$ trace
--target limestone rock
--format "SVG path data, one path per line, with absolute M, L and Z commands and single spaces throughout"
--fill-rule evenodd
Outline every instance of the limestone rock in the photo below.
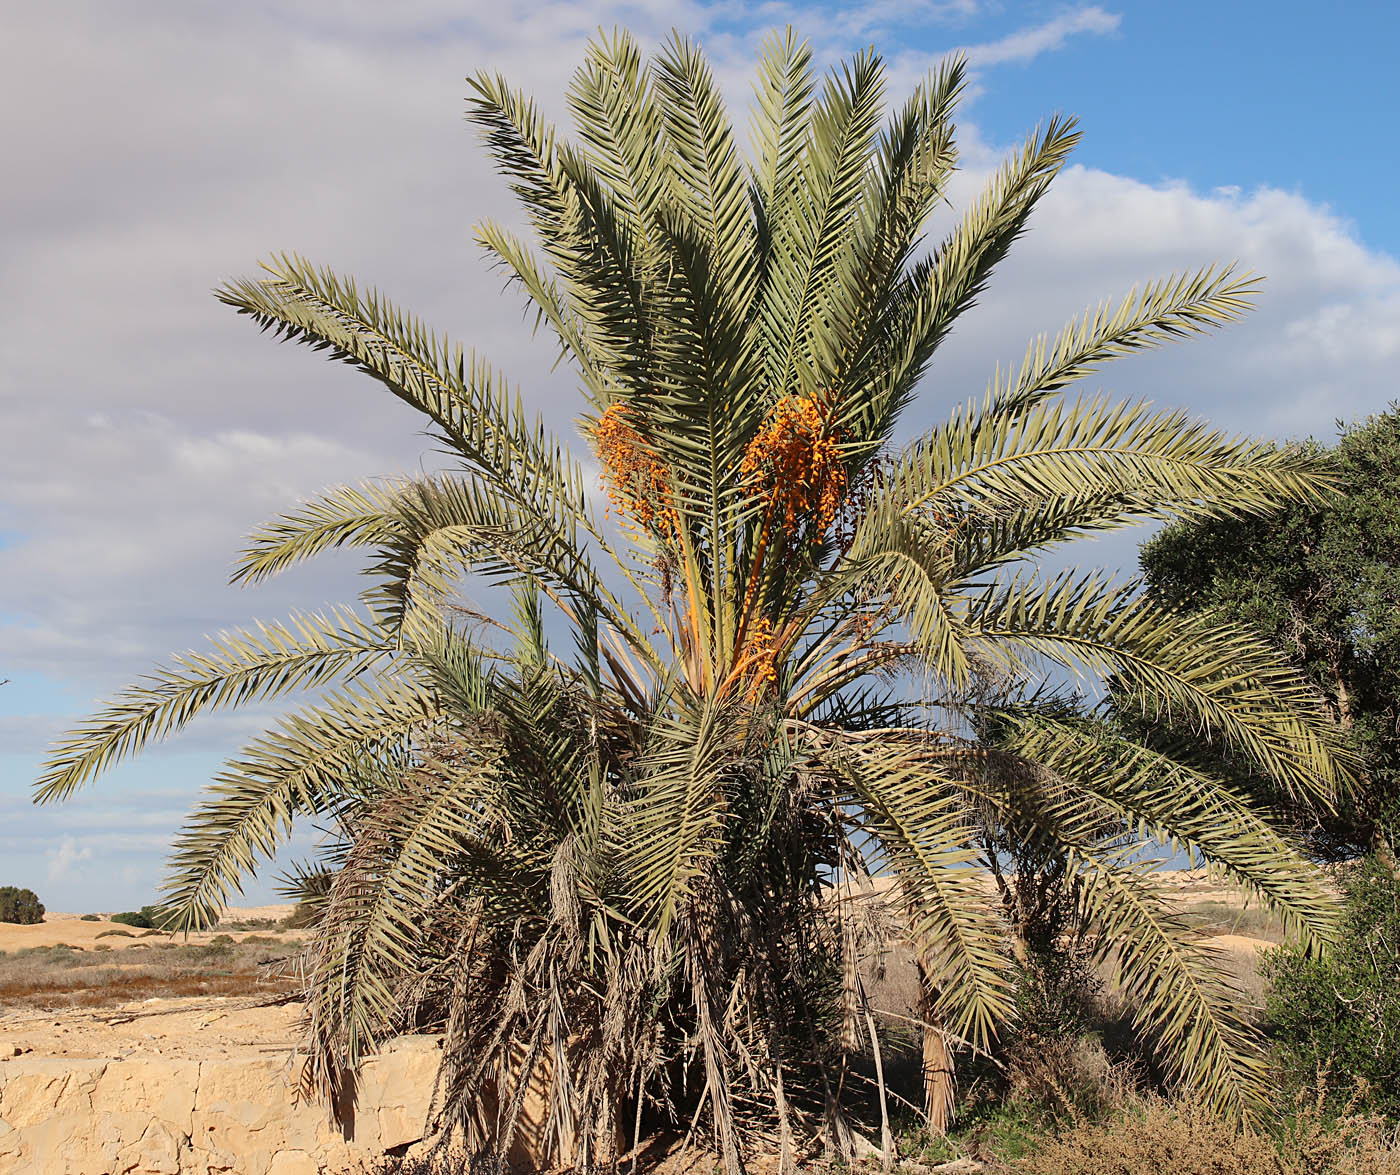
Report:
M 421 1140 L 441 1054 L 436 1037 L 410 1037 L 397 1040 L 363 1067 L 354 1130 L 345 1135 L 332 1122 L 324 1106 L 297 1098 L 298 1069 L 288 1056 L 240 1055 L 198 1061 L 153 1057 L 94 1059 L 25 1057 L 0 1060 L 0 1175 L 230 1175 L 321 1175 L 371 1165 L 388 1150 Z

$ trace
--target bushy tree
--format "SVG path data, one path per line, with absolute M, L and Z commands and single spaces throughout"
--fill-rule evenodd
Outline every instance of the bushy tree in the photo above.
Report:
M 31 889 L 12 886 L 2 886 L 0 890 L 0 922 L 16 923 L 26 925 L 42 922 L 45 912 L 45 907 Z
M 1398 872 L 1394 847 L 1400 827 L 1400 413 L 1393 409 L 1345 427 L 1335 448 L 1312 447 L 1333 464 L 1342 493 L 1316 503 L 1291 503 L 1277 514 L 1187 520 L 1169 527 L 1142 549 L 1142 568 L 1153 591 L 1167 603 L 1195 613 L 1208 609 L 1260 632 L 1315 684 L 1364 760 L 1363 788 L 1334 812 L 1300 811 L 1320 852 L 1341 858 L 1364 849 L 1377 851 L 1388 868 Z
M 938 245 L 921 238 L 956 165 L 952 114 L 965 80 L 962 62 L 946 63 L 882 122 L 884 66 L 867 51 L 817 81 L 808 48 L 789 33 L 766 44 L 758 73 L 752 161 L 740 152 L 705 58 L 680 36 L 650 61 L 621 33 L 593 45 L 568 94 L 580 141 L 568 142 L 499 77 L 474 78 L 471 113 L 539 239 L 539 251 L 491 223 L 478 238 L 523 293 L 580 382 L 583 440 L 603 473 L 612 518 L 596 510 L 585 470 L 490 367 L 372 292 L 288 256 L 218 295 L 262 328 L 356 366 L 429 419 L 456 466 L 447 474 L 337 488 L 256 532 L 236 576 L 252 583 L 335 546 L 365 549 L 372 579 L 363 607 L 234 633 L 148 677 L 70 734 L 48 764 L 37 795 L 55 800 L 200 712 L 308 688 L 332 692 L 259 738 L 222 773 L 176 848 L 168 901 L 184 924 L 203 924 L 302 818 L 335 831 L 300 889 L 316 905 L 308 990 L 314 1076 L 343 1100 L 361 1057 L 405 1024 L 445 1024 L 443 1105 L 483 1154 L 500 1158 L 520 1129 L 529 1089 L 548 1089 L 547 1138 L 586 1167 L 647 1122 L 708 1120 L 727 1171 L 738 1171 L 749 1128 L 771 1133 L 788 1170 L 804 1133 L 849 1153 L 853 1052 L 869 1019 L 848 923 L 874 873 L 896 878 L 895 902 L 926 978 L 927 1040 L 984 1048 L 1015 1013 L 1005 921 L 978 882 L 985 829 L 1026 827 L 1067 854 L 1079 914 L 1177 1078 L 1238 1115 L 1264 1105 L 1262 1059 L 1227 983 L 1157 888 L 1139 849 L 1157 836 L 1188 844 L 1311 941 L 1330 935 L 1333 906 L 1294 846 L 1214 774 L 1036 704 L 1041 682 L 1067 668 L 1114 678 L 1143 708 L 1169 708 L 1298 795 L 1326 804 L 1349 785 L 1353 765 L 1307 685 L 1242 628 L 1177 615 L 1103 573 L 1036 574 L 1027 557 L 1083 535 L 1155 518 L 1205 517 L 1322 500 L 1330 481 L 1308 453 L 1228 439 L 1181 413 L 1060 393 L 1113 359 L 1237 318 L 1253 286 L 1226 269 L 1169 277 L 1073 321 L 905 446 L 892 439 L 938 346 L 984 288 L 1078 140 L 1071 121 L 1055 118 L 1027 138 Z M 453 603 L 454 582 L 468 571 L 514 583 L 513 614 L 487 617 Z

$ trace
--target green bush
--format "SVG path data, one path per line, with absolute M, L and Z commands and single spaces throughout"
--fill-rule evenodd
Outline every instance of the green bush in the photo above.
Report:
M 130 911 L 112 915 L 110 921 L 134 927 L 140 929 L 154 929 L 161 928 L 163 924 L 163 917 L 160 908 L 152 905 L 142 906 L 139 911 Z
M 1284 947 L 1265 955 L 1262 970 L 1271 983 L 1266 1009 L 1274 1041 L 1274 1059 L 1279 1070 L 1281 1092 L 1289 1098 L 1312 1089 L 1322 1075 L 1328 1088 L 1327 1107 L 1334 1114 L 1353 1108 L 1400 1119 L 1400 882 L 1370 858 L 1339 870 L 1345 901 L 1344 918 L 1335 948 L 1323 958 L 1311 957 L 1300 948 Z
M 155 925 L 154 921 L 143 911 L 129 911 L 111 915 L 109 921 L 141 929 L 152 929 Z
M 43 920 L 45 908 L 31 889 L 10 886 L 0 887 L 0 922 L 14 923 L 23 925 L 36 924 Z
M 324 900 L 317 898 L 301 898 L 296 904 L 292 912 L 281 920 L 281 929 L 307 929 L 315 926 L 324 908 Z
M 87 921 L 101 921 L 102 919 L 98 914 L 83 914 L 80 920 Z

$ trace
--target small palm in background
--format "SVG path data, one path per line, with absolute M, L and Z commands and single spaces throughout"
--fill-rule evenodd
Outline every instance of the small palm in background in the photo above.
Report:
M 320 910 L 307 981 L 314 1072 L 327 1093 L 345 1096 L 360 1058 L 406 1026 L 445 1022 L 444 1116 L 490 1153 L 504 1153 L 544 1089 L 549 1146 L 586 1167 L 655 1123 L 708 1121 L 730 1172 L 766 1133 L 789 1166 L 804 1137 L 851 1146 L 849 1065 L 874 1024 L 858 965 L 860 896 L 885 877 L 923 975 L 929 1112 L 946 1121 L 950 1048 L 985 1048 L 1014 1014 L 1008 931 L 984 882 L 984 846 L 1031 835 L 1065 862 L 1078 917 L 1134 1002 L 1138 1027 L 1182 1081 L 1237 1115 L 1261 1108 L 1261 1057 L 1217 967 L 1157 889 L 1143 846 L 1171 839 L 1256 896 L 1307 942 L 1330 934 L 1333 906 L 1294 847 L 1221 779 L 1130 740 L 1095 715 L 1045 700 L 1067 672 L 1114 684 L 1116 704 L 1170 712 L 1306 801 L 1329 803 L 1353 773 L 1310 689 L 1242 629 L 1173 614 L 1107 574 L 1037 572 L 1033 558 L 1077 537 L 1151 519 L 1212 516 L 1322 499 L 1330 482 L 1313 457 L 1225 437 L 1175 411 L 1059 393 L 1116 357 L 1231 321 L 1247 308 L 1251 282 L 1214 270 L 1166 279 L 1073 322 L 908 446 L 893 439 L 939 344 L 979 295 L 1077 142 L 1072 123 L 1056 118 L 1030 136 L 931 251 L 921 237 L 956 165 L 952 118 L 965 70 L 953 60 L 883 119 L 883 64 L 866 52 L 816 80 L 807 47 L 789 34 L 766 44 L 756 80 L 752 163 L 740 153 L 706 60 L 679 37 L 648 62 L 625 34 L 595 43 L 568 93 L 579 141 L 560 138 L 530 100 L 493 76 L 474 80 L 471 113 L 536 232 L 535 247 L 488 223 L 478 238 L 515 281 L 579 378 L 582 442 L 599 464 L 610 504 L 594 504 L 595 477 L 533 418 L 491 366 L 355 284 L 286 256 L 218 295 L 263 328 L 354 365 L 429 418 L 457 465 L 450 473 L 332 490 L 254 533 L 237 576 L 252 583 L 331 547 L 365 547 L 372 581 L 359 609 L 258 626 L 176 659 L 75 730 L 54 753 L 37 796 L 56 800 L 200 712 L 314 688 L 326 695 L 250 744 L 216 781 L 176 847 L 167 903 L 184 925 L 203 925 L 302 819 L 336 830 L 301 880 Z M 451 602 L 466 572 L 513 583 L 513 615 L 482 617 Z

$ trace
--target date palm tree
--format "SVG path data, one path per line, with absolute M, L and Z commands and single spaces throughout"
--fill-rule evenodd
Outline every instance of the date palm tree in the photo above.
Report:
M 344 1098 L 359 1059 L 407 1024 L 445 1023 L 443 1118 L 498 1158 L 523 1131 L 586 1168 L 658 1120 L 709 1124 L 729 1172 L 767 1130 L 789 1166 L 803 1136 L 851 1146 L 846 1065 L 874 1023 L 855 956 L 857 895 L 882 876 L 925 979 L 925 1030 L 933 1044 L 986 1049 L 1013 1014 L 1006 927 L 988 896 L 978 858 L 987 828 L 1041 837 L 1067 860 L 1078 912 L 1131 1000 L 1139 1029 L 1179 1080 L 1239 1115 L 1263 1105 L 1261 1056 L 1218 968 L 1165 898 L 1143 847 L 1173 842 L 1258 899 L 1306 941 L 1326 942 L 1333 906 L 1293 844 L 1223 779 L 1041 698 L 1068 678 L 1113 683 L 1115 703 L 1170 714 L 1306 801 L 1329 804 L 1355 773 L 1312 692 L 1255 637 L 1207 616 L 1178 615 L 1105 572 L 1042 572 L 1037 557 L 1078 537 L 1152 520 L 1266 511 L 1329 493 L 1328 472 L 1306 453 L 1225 436 L 1180 412 L 1065 391 L 1110 360 L 1228 323 L 1247 310 L 1254 283 L 1227 267 L 1168 277 L 1085 313 L 905 444 L 896 439 L 938 346 L 981 293 L 1078 141 L 1073 121 L 1056 117 L 1026 137 L 936 245 L 922 239 L 957 163 L 952 116 L 966 77 L 961 60 L 946 62 L 885 118 L 882 59 L 864 51 L 817 80 L 807 46 L 789 32 L 767 41 L 758 67 L 751 156 L 741 152 L 705 57 L 679 35 L 649 60 L 624 33 L 594 43 L 567 94 L 579 135 L 571 143 L 501 77 L 475 77 L 469 111 L 534 230 L 534 245 L 489 222 L 477 231 L 579 380 L 586 465 L 526 410 L 499 372 L 375 293 L 289 255 L 217 295 L 265 330 L 353 365 L 428 418 L 455 467 L 446 473 L 334 489 L 254 532 L 234 578 L 251 584 L 331 548 L 365 548 L 371 582 L 360 607 L 227 634 L 133 685 L 57 745 L 36 794 L 54 801 L 202 712 L 309 689 L 325 693 L 247 747 L 214 782 L 175 848 L 166 902 L 179 925 L 204 925 L 301 820 L 331 831 L 300 880 L 320 906 L 306 977 L 314 1072 L 326 1092 Z M 512 583 L 512 615 L 487 618 L 454 602 L 465 573 Z

